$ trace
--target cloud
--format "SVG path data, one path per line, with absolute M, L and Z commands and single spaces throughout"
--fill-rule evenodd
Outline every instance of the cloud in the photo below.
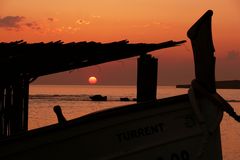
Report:
M 2 28 L 12 31 L 18 31 L 22 29 L 27 28 L 35 30 L 40 30 L 41 28 L 37 22 L 34 21 L 30 22 L 32 21 L 27 21 L 25 17 L 21 16 L 5 16 L 7 17 L 3 17 L 1 18 L 0 16 L 0 28 Z
M 58 20 L 58 19 L 50 17 L 46 19 L 49 21 L 47 22 L 57 22 Z
M 26 26 L 31 29 L 36 30 L 40 30 L 41 28 L 38 24 L 37 22 L 28 22 L 24 24 L 26 25 L 24 26 Z
M 5 16 L 7 17 L 0 18 L 0 28 L 4 28 L 9 29 L 13 28 L 18 29 L 22 26 L 20 24 L 25 18 L 21 16 Z
M 79 19 L 75 22 L 80 25 L 85 24 L 86 25 L 90 24 L 90 21 Z
M 54 18 L 48 18 L 48 21 L 53 22 L 54 20 Z
M 231 50 L 233 51 L 229 51 L 226 58 L 229 60 L 234 60 L 240 57 L 240 52 L 235 50 Z

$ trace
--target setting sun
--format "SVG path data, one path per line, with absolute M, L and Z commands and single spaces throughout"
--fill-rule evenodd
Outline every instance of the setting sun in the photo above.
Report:
M 93 76 L 91 76 L 91 78 L 90 76 L 88 80 L 89 84 L 96 84 L 97 82 L 97 78 Z

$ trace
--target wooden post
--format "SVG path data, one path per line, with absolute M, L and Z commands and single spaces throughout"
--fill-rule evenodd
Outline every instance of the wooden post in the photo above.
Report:
M 28 115 L 29 105 L 28 107 L 29 103 L 29 80 L 28 78 L 24 78 L 23 81 L 23 87 L 22 91 L 23 95 L 23 103 L 22 101 L 23 109 L 23 131 L 27 131 L 28 129 Z
M 137 81 L 137 102 L 151 101 L 156 100 L 157 86 L 157 77 L 158 63 L 158 59 L 151 56 L 152 55 L 145 54 L 143 55 L 141 55 L 139 59 L 138 57 L 138 62 Z
M 28 89 L 29 83 L 28 79 L 23 77 L 19 77 L 15 82 L 13 86 L 13 92 L 12 96 L 13 100 L 12 111 L 11 116 L 12 114 L 11 121 L 11 134 L 14 134 L 27 131 L 28 127 Z
M 24 132 L 28 130 L 28 106 L 29 86 L 29 79 L 23 76 L 18 76 L 20 77 L 17 77 L 10 83 L 0 86 L 0 137 L 9 136 L 18 133 Z
M 7 85 L 5 88 L 4 95 L 4 135 L 7 136 L 11 135 L 11 134 L 10 130 L 11 126 L 10 120 L 12 115 L 11 116 L 12 102 L 12 98 L 11 94 L 12 90 L 12 86 L 11 85 Z
M 12 95 L 13 102 L 12 106 L 11 121 L 11 134 L 13 134 L 17 133 L 22 132 L 23 128 L 23 82 L 22 78 L 19 78 L 14 81 Z
M 0 86 L 0 138 L 4 136 L 4 87 L 2 86 Z

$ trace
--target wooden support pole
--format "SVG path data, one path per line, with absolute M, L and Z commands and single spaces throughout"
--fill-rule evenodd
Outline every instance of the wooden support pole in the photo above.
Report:
M 0 86 L 0 137 L 8 136 L 19 133 L 24 132 L 28 130 L 28 107 L 29 87 L 29 79 L 23 76 L 19 76 L 14 79 L 11 83 Z
M 7 136 L 11 135 L 11 124 L 10 122 L 11 118 L 12 114 L 11 116 L 12 104 L 12 98 L 11 94 L 12 90 L 12 86 L 10 85 L 9 85 L 5 87 L 4 98 L 4 135 Z
M 29 105 L 28 107 L 29 103 L 29 80 L 28 78 L 24 78 L 23 81 L 23 91 L 22 89 L 23 97 L 23 103 L 22 101 L 23 109 L 23 131 L 27 131 L 28 129 L 28 117 Z
M 4 137 L 4 87 L 2 86 L 0 86 L 0 138 L 3 137 Z
M 17 78 L 19 79 L 16 79 L 13 85 L 12 98 L 13 100 L 11 118 L 11 134 L 15 134 L 21 132 L 22 132 L 23 128 L 23 112 L 22 114 L 23 110 L 23 91 L 22 78 Z
M 138 65 L 137 70 L 138 68 L 137 75 L 137 102 L 151 101 L 156 100 L 157 86 L 157 77 L 158 63 L 158 59 L 151 56 L 152 55 L 145 54 L 143 55 L 141 55 L 139 59 L 138 57 Z
M 11 135 L 17 133 L 19 129 L 20 131 L 21 126 L 19 124 L 21 120 L 21 106 L 19 106 L 19 103 L 22 97 L 21 90 L 19 88 L 19 83 L 18 78 L 13 85 L 11 97 L 13 100 L 13 101 L 10 107 L 11 107 L 10 120 L 10 125 L 11 123 L 10 127 Z
M 14 134 L 23 132 L 27 131 L 28 127 L 28 90 L 29 82 L 27 78 L 23 77 L 19 77 L 15 82 L 13 86 L 13 92 L 12 96 L 13 100 L 12 111 L 11 116 L 12 114 L 11 121 L 11 134 Z

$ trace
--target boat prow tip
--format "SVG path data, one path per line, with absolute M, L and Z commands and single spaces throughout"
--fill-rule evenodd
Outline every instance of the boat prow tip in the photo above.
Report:
M 191 28 L 187 31 L 187 34 L 188 38 L 193 39 L 196 37 L 197 33 L 198 30 L 199 32 L 199 27 L 203 24 L 210 18 L 213 16 L 213 10 L 207 10 L 198 20 L 197 22 L 193 24 Z

